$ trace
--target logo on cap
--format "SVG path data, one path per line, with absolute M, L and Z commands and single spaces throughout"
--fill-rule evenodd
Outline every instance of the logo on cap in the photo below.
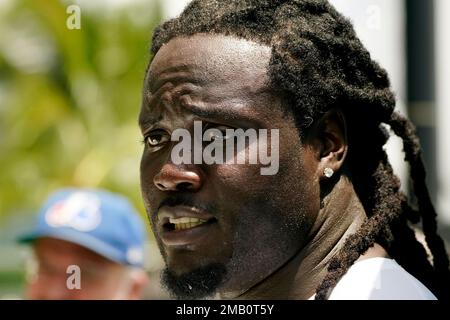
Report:
M 79 231 L 86 232 L 91 231 L 98 227 L 101 221 L 101 213 L 100 208 L 101 202 L 99 198 L 92 194 L 84 192 L 76 192 L 67 198 L 57 202 L 46 211 L 45 218 L 48 225 L 55 228 L 62 227 L 71 227 Z

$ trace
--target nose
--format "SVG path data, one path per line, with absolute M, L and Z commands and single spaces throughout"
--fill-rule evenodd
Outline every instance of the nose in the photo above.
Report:
M 189 191 L 194 192 L 199 190 L 202 185 L 202 181 L 201 172 L 193 167 L 190 167 L 175 165 L 171 163 L 166 163 L 162 168 L 159 173 L 154 176 L 153 181 L 155 185 L 159 190 L 164 191 Z

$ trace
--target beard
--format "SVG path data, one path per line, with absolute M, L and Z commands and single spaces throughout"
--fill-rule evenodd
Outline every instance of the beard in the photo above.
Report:
M 161 273 L 161 283 L 175 299 L 184 299 L 188 300 L 205 299 L 214 296 L 217 290 L 224 281 L 227 273 L 225 265 L 221 264 L 212 264 L 196 269 L 180 275 L 177 275 L 169 269 L 167 268 Z

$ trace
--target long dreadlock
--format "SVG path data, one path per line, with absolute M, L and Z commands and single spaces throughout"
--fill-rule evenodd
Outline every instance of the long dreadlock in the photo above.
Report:
M 348 125 L 349 151 L 346 162 L 350 170 L 350 178 L 367 214 L 366 220 L 357 232 L 346 239 L 344 245 L 329 263 L 328 272 L 316 291 L 316 299 L 326 299 L 339 280 L 362 254 L 377 241 L 409 272 L 421 281 L 441 299 L 450 298 L 450 281 L 449 260 L 442 240 L 437 233 L 436 215 L 425 182 L 425 172 L 419 142 L 412 123 L 394 111 L 395 101 L 386 71 L 374 62 L 356 35 L 351 23 L 339 13 L 325 0 L 193 0 L 179 17 L 165 22 L 155 30 L 152 43 L 152 53 L 156 54 L 163 44 L 178 36 L 188 36 L 200 33 L 231 35 L 267 45 L 273 49 L 268 71 L 273 88 L 288 100 L 287 107 L 294 113 L 301 137 L 305 135 L 310 124 L 328 110 L 336 108 L 344 113 Z M 395 176 L 384 149 L 389 134 L 382 124 L 388 125 L 394 133 L 403 140 L 405 159 L 410 165 L 410 175 L 418 205 L 417 209 L 411 207 L 405 194 L 401 193 L 399 179 Z M 426 250 L 416 238 L 409 224 L 418 224 L 420 220 L 428 247 L 432 255 L 432 263 L 429 262 Z

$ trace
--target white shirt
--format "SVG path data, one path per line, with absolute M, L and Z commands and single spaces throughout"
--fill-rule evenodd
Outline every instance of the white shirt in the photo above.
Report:
M 424 285 L 399 265 L 395 260 L 384 258 L 376 257 L 359 261 L 354 264 L 340 280 L 330 295 L 329 300 L 437 300 L 431 291 L 427 289 Z M 313 295 L 310 299 L 314 299 Z

